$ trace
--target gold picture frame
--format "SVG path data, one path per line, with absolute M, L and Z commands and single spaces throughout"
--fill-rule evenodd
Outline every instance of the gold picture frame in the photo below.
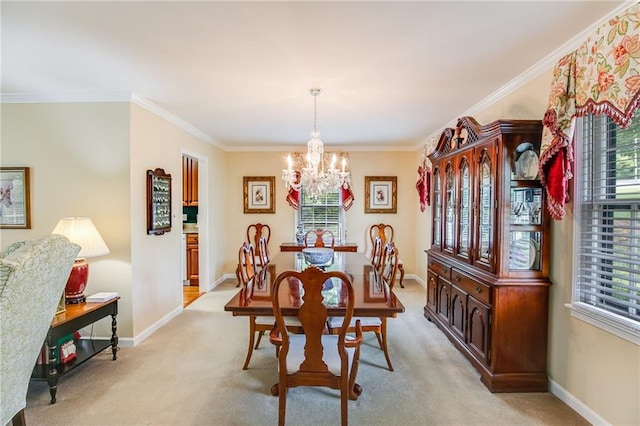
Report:
M 275 214 L 275 176 L 266 176 L 258 177 L 255 176 L 251 177 L 243 177 L 244 198 L 244 214 L 261 213 Z
M 365 213 L 397 213 L 397 176 L 365 176 Z
M 30 194 L 29 167 L 0 167 L 0 229 L 31 229 Z

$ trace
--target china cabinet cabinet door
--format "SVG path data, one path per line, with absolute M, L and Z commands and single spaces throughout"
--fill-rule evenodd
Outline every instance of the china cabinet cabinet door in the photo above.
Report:
M 449 304 L 450 290 L 451 284 L 447 281 L 440 277 L 437 283 L 437 315 L 444 321 L 448 324 L 449 318 Z
M 437 289 L 438 275 L 432 271 L 428 269 L 427 280 L 427 296 L 426 303 L 430 310 L 434 311 L 436 310 L 436 306 L 437 294 L 436 296 Z
M 468 313 L 468 321 L 467 325 L 468 335 L 468 343 L 469 347 L 484 364 L 489 364 L 489 349 L 490 311 L 488 307 L 477 301 L 473 297 L 469 297 L 467 305 Z
M 492 272 L 495 259 L 494 240 L 495 242 L 495 220 L 496 216 L 495 199 L 496 184 L 495 179 L 496 172 L 495 151 L 495 147 L 491 144 L 478 148 L 477 154 L 478 164 L 478 207 L 476 240 L 474 261 L 474 265 Z
M 457 335 L 458 338 L 464 341 L 465 337 L 467 302 L 467 294 L 463 291 L 454 285 L 452 285 L 450 297 L 451 301 L 449 324 L 452 332 Z

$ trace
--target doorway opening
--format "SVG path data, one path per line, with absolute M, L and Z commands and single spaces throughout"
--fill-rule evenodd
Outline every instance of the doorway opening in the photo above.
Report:
M 181 251 L 182 261 L 181 277 L 183 294 L 183 307 L 189 305 L 206 291 L 206 284 L 208 280 L 208 269 L 200 267 L 207 263 L 199 261 L 206 251 L 208 230 L 206 209 L 207 201 L 201 197 L 207 193 L 206 183 L 207 165 L 206 160 L 190 153 L 183 153 L 182 158 L 182 243 Z

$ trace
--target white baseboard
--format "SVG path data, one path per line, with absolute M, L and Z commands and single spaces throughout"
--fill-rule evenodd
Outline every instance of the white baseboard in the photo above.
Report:
M 123 341 L 123 343 L 128 343 L 125 345 L 129 347 L 129 342 L 126 340 L 132 340 L 132 347 L 136 346 L 142 342 L 151 335 L 183 311 L 183 307 L 180 306 L 169 313 L 159 320 L 157 321 L 141 333 L 136 336 L 132 339 L 118 339 Z
M 556 382 L 549 378 L 549 392 L 556 396 L 593 425 L 600 426 L 610 426 L 610 423 L 601 417 L 591 409 L 561 386 Z

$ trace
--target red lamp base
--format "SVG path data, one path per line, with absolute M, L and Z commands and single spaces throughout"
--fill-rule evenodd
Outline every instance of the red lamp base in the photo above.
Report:
M 65 302 L 68 304 L 76 304 L 84 302 L 86 298 L 83 292 L 86 287 L 88 276 L 88 263 L 83 259 L 79 259 L 75 261 L 65 288 Z

